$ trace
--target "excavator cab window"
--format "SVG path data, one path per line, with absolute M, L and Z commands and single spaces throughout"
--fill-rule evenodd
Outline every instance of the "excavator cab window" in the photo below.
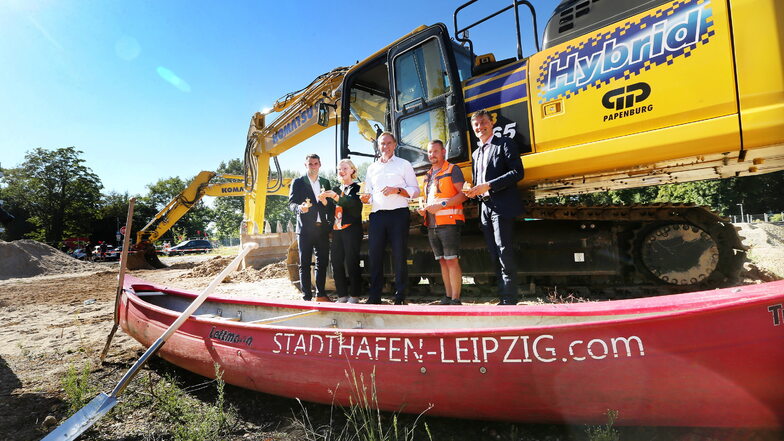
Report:
M 380 57 L 348 75 L 344 81 L 343 88 L 345 92 L 341 109 L 343 115 L 341 119 L 349 123 L 341 126 L 342 140 L 342 157 L 376 158 L 377 154 L 375 141 L 377 131 L 387 130 L 389 126 L 389 109 L 390 97 L 387 68 L 384 57 Z M 354 162 L 358 165 L 369 160 L 355 158 Z
M 396 101 L 398 110 L 417 105 L 422 101 L 431 100 L 449 92 L 451 88 L 444 61 L 436 39 L 432 38 L 419 46 L 401 55 L 395 59 Z
M 390 110 L 393 129 L 398 138 L 397 155 L 411 162 L 415 169 L 422 171 L 430 167 L 426 152 L 429 141 L 440 138 L 447 148 L 449 161 L 458 162 L 466 159 L 465 116 L 461 107 L 455 104 L 463 99 L 461 88 L 454 86 L 462 81 L 460 73 L 467 74 L 470 70 L 461 72 L 456 57 L 453 44 L 449 39 L 445 27 L 437 23 L 395 46 L 389 51 L 390 80 L 394 102 Z

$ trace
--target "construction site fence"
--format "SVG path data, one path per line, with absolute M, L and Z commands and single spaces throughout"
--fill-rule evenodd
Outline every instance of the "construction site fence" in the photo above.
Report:
M 733 223 L 741 223 L 764 222 L 771 222 L 780 223 L 784 222 L 784 211 L 779 213 L 746 214 L 740 215 L 741 214 L 729 215 L 730 221 Z

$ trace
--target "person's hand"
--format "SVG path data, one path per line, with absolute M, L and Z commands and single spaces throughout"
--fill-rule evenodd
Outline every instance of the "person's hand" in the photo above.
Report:
M 486 192 L 490 189 L 490 183 L 483 183 L 473 187 L 469 189 L 465 192 L 466 196 L 470 198 L 473 198 Z
M 328 204 L 327 203 L 327 198 L 332 198 L 334 194 L 331 190 L 327 190 L 320 193 L 317 197 L 317 199 L 324 205 Z
M 370 193 L 363 193 L 365 194 L 361 194 L 360 197 L 361 202 L 365 204 L 369 203 L 371 195 Z
M 419 215 L 424 217 L 426 212 L 426 210 L 421 208 L 417 209 L 416 210 L 416 211 Z
M 400 189 L 397 187 L 392 187 L 386 186 L 382 191 L 382 193 L 386 196 L 392 195 L 393 194 L 398 194 Z
M 328 190 L 322 193 L 322 196 L 323 194 L 325 198 L 331 198 L 336 201 L 339 199 L 338 194 L 331 190 Z
M 436 214 L 439 210 L 443 208 L 441 204 L 439 203 L 440 204 L 436 204 L 428 205 L 425 209 L 426 211 L 432 214 Z
M 304 202 L 298 206 L 301 213 L 308 213 L 309 209 L 311 205 L 309 202 Z

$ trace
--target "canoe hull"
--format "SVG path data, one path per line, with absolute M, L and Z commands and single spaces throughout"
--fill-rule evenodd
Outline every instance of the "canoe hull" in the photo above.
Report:
M 261 392 L 316 402 L 348 404 L 356 390 L 355 381 L 374 386 L 379 409 L 417 413 L 461 418 L 543 423 L 596 424 L 605 423 L 607 409 L 619 410 L 618 424 L 655 426 L 784 427 L 784 324 L 775 322 L 784 296 L 764 292 L 784 293 L 784 284 L 772 283 L 743 289 L 764 294 L 725 305 L 637 318 L 555 325 L 470 329 L 345 329 L 263 325 L 195 317 L 187 320 L 158 353 L 169 362 L 209 378 L 214 376 L 214 363 L 220 364 L 225 382 Z M 175 320 L 177 313 L 150 304 L 133 294 L 133 278 L 121 302 L 120 314 L 122 330 L 147 347 Z M 324 313 L 325 326 L 331 316 L 342 313 L 340 306 L 326 306 Z M 435 307 L 409 307 L 408 314 L 429 314 Z M 376 307 L 375 311 L 401 311 L 395 307 Z M 472 313 L 469 305 L 449 311 Z M 303 303 L 297 306 L 302 310 L 313 306 Z M 352 305 L 355 310 L 374 306 Z

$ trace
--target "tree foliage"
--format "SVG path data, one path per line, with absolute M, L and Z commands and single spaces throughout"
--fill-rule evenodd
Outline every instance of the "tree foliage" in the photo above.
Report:
M 148 194 L 140 199 L 139 206 L 140 214 L 145 219 L 150 220 L 185 189 L 191 183 L 193 179 L 186 181 L 178 177 L 168 177 L 147 185 Z M 178 222 L 161 236 L 161 240 L 169 240 L 176 243 L 187 238 L 203 236 L 213 216 L 213 211 L 205 205 L 203 201 L 197 201 Z
M 739 214 L 739 205 L 743 205 L 745 213 L 784 212 L 784 171 L 749 177 L 699 181 L 594 193 L 545 199 L 544 202 L 557 203 L 576 203 L 592 205 L 650 203 L 692 203 L 706 206 L 723 215 Z
M 90 234 L 90 228 L 100 206 L 102 183 L 81 157 L 82 152 L 73 147 L 51 150 L 37 148 L 27 153 L 23 162 L 17 168 L 6 169 L 3 179 L 6 185 L 1 194 L 13 212 L 26 214 L 25 221 L 31 225 L 31 229 L 25 236 L 54 245 L 59 246 L 63 238 L 70 236 L 85 236 Z
M 223 239 L 234 238 L 239 237 L 239 227 L 243 217 L 244 206 L 242 197 L 219 197 L 215 199 L 213 210 L 213 219 L 216 237 Z M 239 159 L 232 159 L 227 162 L 221 162 L 216 171 L 220 174 L 243 175 L 244 171 L 243 162 Z M 218 178 L 215 182 L 223 182 L 228 180 Z

